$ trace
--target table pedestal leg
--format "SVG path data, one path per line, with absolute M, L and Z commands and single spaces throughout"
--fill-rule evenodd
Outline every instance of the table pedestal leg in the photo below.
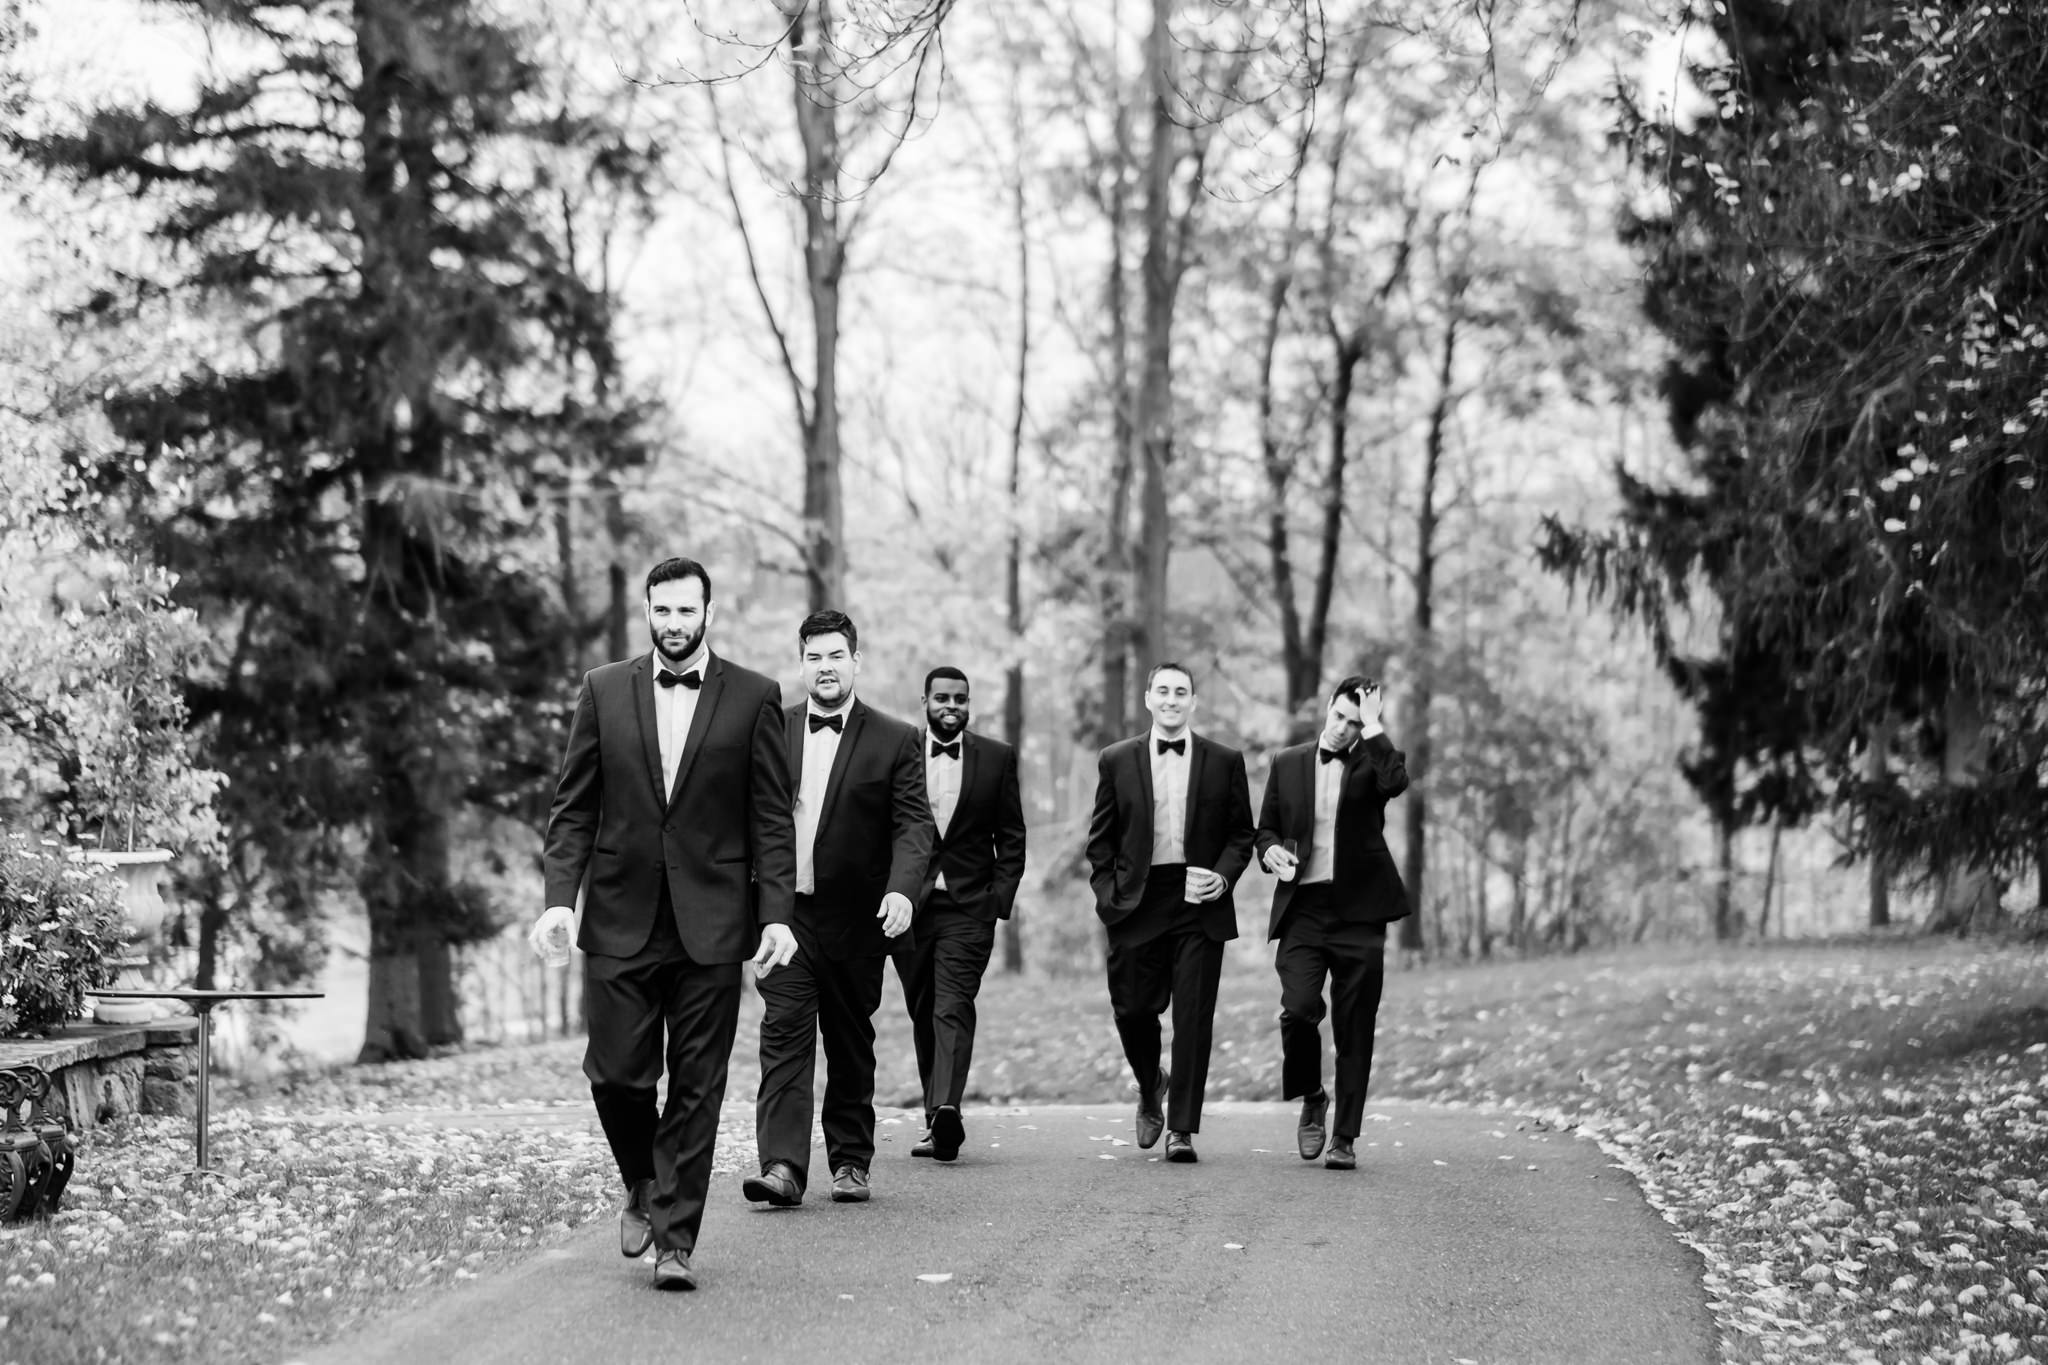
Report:
M 212 1002 L 197 1003 L 198 1023 L 198 1069 L 196 1111 L 196 1152 L 198 1170 L 210 1173 L 209 1134 L 210 1042 Z

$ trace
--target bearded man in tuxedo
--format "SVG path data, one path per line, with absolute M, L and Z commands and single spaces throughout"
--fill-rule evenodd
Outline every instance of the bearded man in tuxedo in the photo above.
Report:
M 635 1259 L 656 1246 L 655 1285 L 667 1289 L 694 1289 L 692 1259 L 702 1222 L 719 1116 L 740 1007 L 742 961 L 764 976 L 788 961 L 797 946 L 790 925 L 795 871 L 791 794 L 780 689 L 774 681 L 713 654 L 707 636 L 715 615 L 708 570 L 689 558 L 672 558 L 653 566 L 644 587 L 652 651 L 592 670 L 584 676 L 544 837 L 545 910 L 530 932 L 535 951 L 566 962 L 570 934 L 585 954 L 586 1074 L 604 1133 L 627 1191 L 620 1217 L 620 1251 Z M 655 1095 L 666 1063 L 667 1098 L 657 1114 Z
M 927 673 L 923 698 L 928 728 L 920 744 L 926 793 L 938 839 L 919 897 L 911 932 L 912 946 L 895 954 L 896 969 L 911 1019 L 924 1108 L 925 1131 L 912 1147 L 912 1155 L 950 1162 L 958 1158 L 965 1131 L 960 1109 L 972 1056 L 977 1018 L 975 1001 L 993 949 L 997 921 L 1010 917 L 1025 865 L 1026 833 L 1015 747 L 969 730 L 970 681 L 960 669 L 943 665 Z
M 827 1070 L 821 1117 L 834 1203 L 867 1202 L 875 1144 L 873 1015 L 881 1002 L 884 960 L 910 926 L 934 840 L 917 729 L 856 699 L 860 637 L 853 621 L 840 611 L 820 611 L 802 621 L 797 635 L 806 699 L 786 709 L 783 722 L 788 768 L 796 777 L 794 931 L 798 947 L 787 968 L 760 982 L 765 1008 L 760 1037 L 761 1078 L 755 1117 L 761 1173 L 742 1182 L 745 1198 L 783 1208 L 800 1204 L 808 1183 L 816 1054 L 822 1040 Z

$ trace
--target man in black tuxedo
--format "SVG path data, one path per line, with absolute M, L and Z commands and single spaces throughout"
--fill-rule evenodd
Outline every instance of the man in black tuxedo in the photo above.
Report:
M 969 731 L 970 682 L 960 669 L 941 665 L 926 676 L 923 700 L 929 730 L 920 745 L 926 794 L 939 840 L 923 883 L 912 928 L 913 946 L 896 952 L 895 961 L 913 1031 L 924 1106 L 925 1128 L 911 1155 L 955 1161 L 965 1136 L 960 1108 L 973 1051 L 978 991 L 994 946 L 996 921 L 1010 917 L 1025 865 L 1026 837 L 1016 751 L 1011 745 Z
M 571 929 L 585 956 L 586 1073 L 604 1132 L 628 1192 L 620 1220 L 622 1253 L 635 1259 L 656 1244 L 655 1284 L 664 1288 L 694 1288 L 691 1259 L 700 1229 L 741 994 L 740 963 L 750 958 L 764 976 L 789 960 L 797 943 L 790 929 L 795 868 L 790 783 L 779 685 L 711 653 L 706 637 L 714 610 L 708 571 L 687 558 L 656 564 L 645 580 L 652 653 L 595 668 L 583 680 L 546 829 L 544 855 L 546 909 L 532 930 L 533 947 L 545 957 L 566 962 Z M 655 1094 L 666 1060 L 667 1100 L 657 1116 Z
M 1149 734 L 1113 743 L 1101 752 L 1087 850 L 1098 915 L 1109 928 L 1108 986 L 1119 1035 L 1140 1090 L 1135 1129 L 1139 1147 L 1150 1148 L 1167 1129 L 1166 1160 L 1197 1161 L 1191 1137 L 1199 1128 L 1224 943 L 1238 936 L 1232 888 L 1250 861 L 1254 838 L 1242 753 L 1190 731 L 1196 698 L 1191 673 L 1170 661 L 1151 669 L 1145 700 L 1155 722 Z M 1171 1071 L 1162 1070 L 1160 1017 L 1171 1004 L 1174 1028 Z
M 1409 914 L 1408 900 L 1383 834 L 1385 805 L 1409 786 L 1403 753 L 1392 746 L 1381 725 L 1383 698 L 1377 683 L 1354 675 L 1336 684 L 1318 741 L 1282 749 L 1273 760 L 1261 804 L 1257 843 L 1263 865 L 1281 878 L 1272 906 L 1268 937 L 1279 940 L 1275 961 L 1282 992 L 1283 1097 L 1304 1099 L 1297 1132 L 1298 1152 L 1310 1161 L 1323 1151 L 1330 1097 L 1321 1084 L 1325 976 L 1329 977 L 1336 1064 L 1336 1117 L 1325 1166 L 1353 1170 L 1373 1052 L 1376 1016 L 1382 992 L 1386 925 Z
M 844 613 L 823 610 L 804 619 L 799 628 L 802 675 L 808 698 L 785 711 L 784 730 L 789 769 L 796 775 L 794 928 L 798 949 L 787 968 L 762 981 L 761 1074 L 756 1123 L 761 1173 L 742 1182 L 745 1198 L 785 1207 L 800 1203 L 808 1182 L 816 1053 L 822 1037 L 827 1076 L 821 1116 L 834 1202 L 864 1202 L 870 1197 L 869 1172 L 875 1148 L 873 1015 L 882 997 L 884 959 L 910 926 L 934 840 L 917 729 L 860 703 L 853 692 L 860 664 L 856 626 Z

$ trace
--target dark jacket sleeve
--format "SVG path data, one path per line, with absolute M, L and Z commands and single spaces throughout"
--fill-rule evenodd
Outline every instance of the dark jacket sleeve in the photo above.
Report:
M 999 919 L 1010 917 L 1023 876 L 1026 860 L 1027 828 L 1022 806 L 1018 750 L 1012 745 L 1008 749 L 998 787 L 998 803 L 994 836 L 994 871 L 990 894 Z
M 936 843 L 936 830 L 926 794 L 922 759 L 916 731 L 906 727 L 891 769 L 892 851 L 887 891 L 899 893 L 916 902 Z
M 751 736 L 749 837 L 756 896 L 757 925 L 790 922 L 793 906 L 795 872 L 792 781 L 789 769 L 779 685 L 771 685 L 757 711 Z
M 1108 749 L 1098 755 L 1098 782 L 1091 814 L 1086 852 L 1090 868 L 1090 884 L 1094 891 L 1098 908 L 1112 905 L 1116 891 L 1115 862 L 1119 833 L 1113 776 Z
M 1362 750 L 1361 763 L 1369 768 L 1379 796 L 1383 801 L 1393 799 L 1407 789 L 1409 781 L 1405 766 L 1405 753 L 1393 747 L 1391 740 L 1383 733 L 1361 741 Z
M 1223 877 L 1228 885 L 1234 886 L 1249 864 L 1255 841 L 1255 830 L 1250 809 L 1248 777 L 1242 753 L 1233 751 L 1228 770 L 1228 836 L 1223 850 L 1213 870 Z
M 1281 800 L 1280 795 L 1282 759 L 1277 755 L 1268 770 L 1255 833 L 1255 852 L 1262 859 L 1267 850 L 1277 845 L 1287 836 L 1282 826 Z
M 594 844 L 602 807 L 602 790 L 599 737 L 593 688 L 586 674 L 572 718 L 556 789 L 546 827 L 543 859 L 546 906 L 574 906 Z

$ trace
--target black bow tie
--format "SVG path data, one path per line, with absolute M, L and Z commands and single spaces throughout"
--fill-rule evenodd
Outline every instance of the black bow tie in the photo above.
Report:
M 1318 747 L 1318 763 L 1326 763 L 1343 758 L 1344 751 Z
M 657 672 L 656 682 L 663 687 L 673 687 L 679 684 L 694 690 L 700 688 L 702 683 L 702 674 L 695 670 L 679 674 L 664 669 Z
M 1186 754 L 1186 743 L 1184 739 L 1167 740 L 1161 739 L 1156 741 L 1157 753 L 1162 755 L 1170 751 L 1179 754 Z
M 935 758 L 942 756 L 958 760 L 961 755 L 961 743 L 957 740 L 949 744 L 942 743 L 934 739 L 930 745 L 930 757 Z
M 809 732 L 815 733 L 820 730 L 828 728 L 837 733 L 843 733 L 844 717 L 838 714 L 827 714 L 811 713 L 808 717 Z

